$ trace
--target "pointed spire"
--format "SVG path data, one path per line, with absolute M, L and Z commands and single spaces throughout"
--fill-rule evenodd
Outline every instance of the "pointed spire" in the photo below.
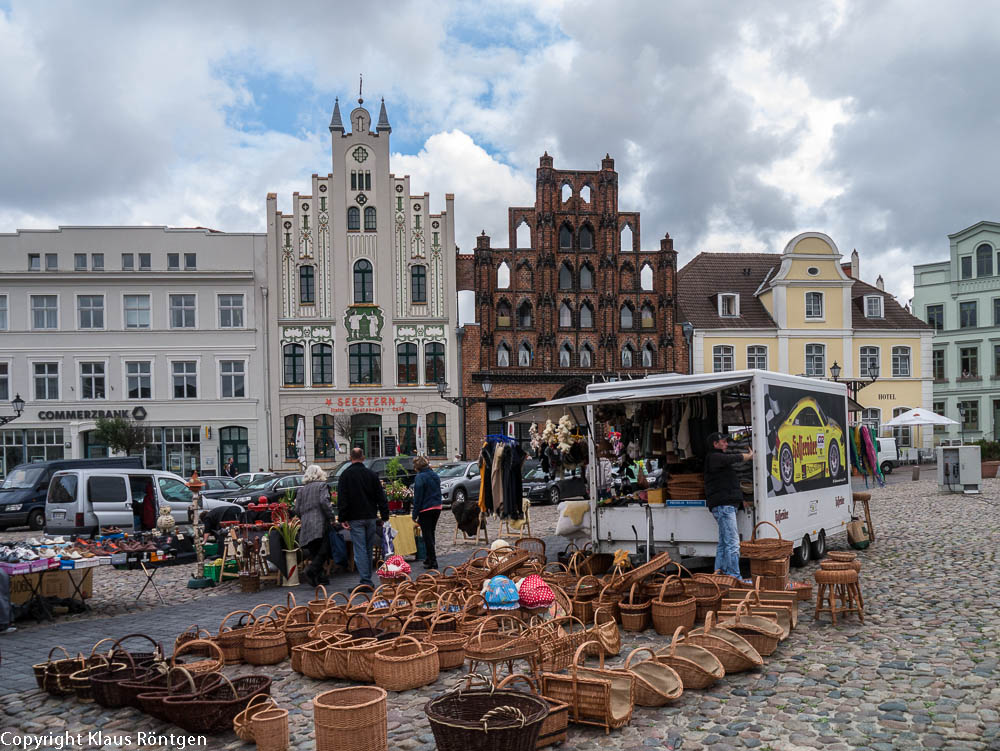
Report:
M 384 102 L 384 98 L 382 98 L 380 107 L 379 120 L 376 128 L 377 132 L 386 132 L 391 133 L 391 127 L 389 123 Z
M 345 129 L 342 120 L 339 105 L 339 98 L 335 99 L 335 103 L 329 127 L 330 132 L 338 131 L 343 133 Z

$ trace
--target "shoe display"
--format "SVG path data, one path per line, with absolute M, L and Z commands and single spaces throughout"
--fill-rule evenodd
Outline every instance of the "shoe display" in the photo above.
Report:
M 42 543 L 36 538 L 30 538 L 24 543 L 32 547 L 39 547 Z

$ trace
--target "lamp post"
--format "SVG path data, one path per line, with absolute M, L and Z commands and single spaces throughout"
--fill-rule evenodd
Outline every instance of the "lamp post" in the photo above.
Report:
M 186 484 L 192 493 L 191 511 L 192 515 L 192 525 L 197 564 L 195 575 L 188 581 L 187 588 L 197 589 L 214 586 L 213 580 L 204 576 L 204 558 L 203 537 L 204 533 L 200 518 L 201 514 L 201 490 L 205 487 L 205 483 L 199 478 L 196 470 Z
M 448 389 L 448 383 L 442 378 L 437 384 L 438 393 L 441 398 L 460 407 L 460 440 L 461 454 L 463 461 L 467 459 L 466 452 L 466 443 L 465 428 L 467 407 L 473 404 L 486 402 L 492 389 L 492 383 L 487 376 L 481 383 L 484 397 L 461 396 L 453 397 L 447 395 Z
M 964 444 L 965 422 L 966 408 L 963 403 L 959 402 L 958 409 L 960 416 L 961 426 L 960 426 L 962 446 Z
M 19 418 L 24 410 L 25 403 L 18 393 L 10 402 L 15 414 L 10 416 L 0 416 L 0 425 L 3 425 Z

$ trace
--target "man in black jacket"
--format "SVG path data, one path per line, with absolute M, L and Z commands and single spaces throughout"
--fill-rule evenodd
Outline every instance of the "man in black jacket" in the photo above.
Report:
M 715 564 L 715 572 L 742 579 L 739 566 L 739 537 L 736 516 L 736 511 L 743 499 L 739 478 L 734 468 L 739 462 L 752 460 L 753 454 L 752 448 L 748 453 L 728 453 L 728 435 L 716 432 L 709 436 L 710 450 L 706 456 L 704 474 L 706 503 L 717 522 L 719 534 Z
M 362 585 L 374 586 L 372 578 L 371 555 L 378 538 L 376 516 L 380 515 L 384 523 L 389 521 L 389 511 L 386 496 L 378 476 L 364 465 L 364 454 L 361 448 L 353 448 L 350 453 L 351 465 L 342 472 L 338 485 L 339 522 L 349 529 L 354 551 L 355 561 Z

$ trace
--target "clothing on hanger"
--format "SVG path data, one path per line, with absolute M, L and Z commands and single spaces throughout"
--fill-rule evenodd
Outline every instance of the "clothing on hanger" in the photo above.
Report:
M 499 515 L 504 507 L 503 476 L 503 458 L 507 448 L 503 443 L 498 443 L 494 452 L 491 473 L 492 497 L 492 513 Z
M 504 484 L 504 516 L 509 519 L 517 520 L 523 517 L 523 486 L 522 471 L 524 462 L 526 458 L 526 454 L 519 444 L 514 444 L 505 451 Z
M 493 514 L 494 504 L 492 485 L 492 471 L 495 447 L 493 443 L 485 441 L 480 454 L 479 464 L 480 476 L 480 490 L 478 502 L 480 511 L 487 514 Z

